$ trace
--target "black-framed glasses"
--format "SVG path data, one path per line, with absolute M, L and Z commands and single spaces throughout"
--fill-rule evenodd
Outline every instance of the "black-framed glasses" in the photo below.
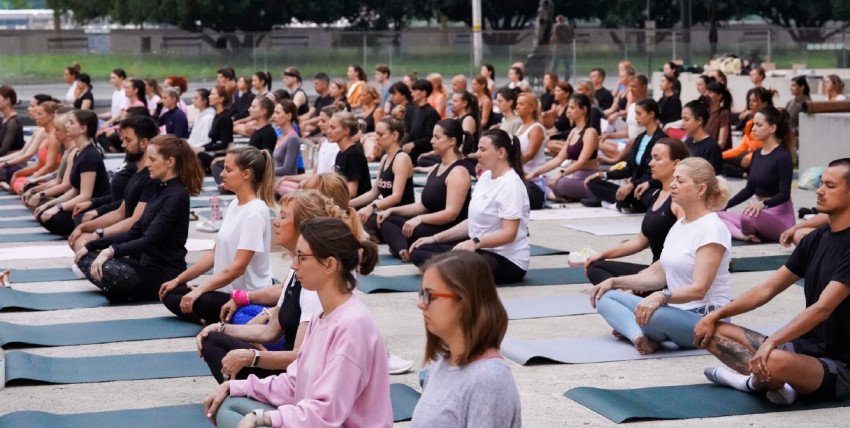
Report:
M 304 263 L 305 259 L 311 257 L 318 257 L 313 254 L 300 253 L 296 253 L 294 260 L 296 260 L 299 265 L 303 263 Z
M 436 292 L 426 288 L 420 288 L 418 294 L 419 298 L 423 303 L 426 306 L 430 305 L 431 301 L 437 298 L 449 298 L 456 299 L 460 297 L 456 294 L 451 292 Z

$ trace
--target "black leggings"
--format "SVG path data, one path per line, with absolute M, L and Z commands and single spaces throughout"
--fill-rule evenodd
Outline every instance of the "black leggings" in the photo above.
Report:
M 223 333 L 216 332 L 212 332 L 203 340 L 201 353 L 211 372 L 214 377 L 220 384 L 224 382 L 221 371 L 222 369 L 222 361 L 229 351 L 239 349 L 257 349 L 255 345 L 249 342 L 235 338 Z M 285 372 L 285 370 L 271 370 L 259 368 L 245 367 L 237 373 L 236 379 L 246 379 L 248 375 L 253 374 L 260 378 L 276 375 Z
M 482 255 L 493 273 L 495 284 L 507 284 L 516 283 L 522 281 L 527 272 L 503 256 L 487 250 L 476 250 L 478 254 Z M 451 251 L 460 241 L 453 242 L 425 245 L 420 246 L 411 253 L 411 258 L 414 264 L 420 267 L 429 259 L 435 255 Z
M 68 238 L 67 237 L 72 233 L 76 226 L 71 211 L 63 211 L 55 214 L 48 220 L 43 222 L 40 216 L 36 220 L 51 233 L 57 235 Z
M 154 265 L 142 265 L 136 260 L 128 258 L 110 259 L 103 264 L 101 282 L 93 279 L 90 272 L 91 266 L 99 252 L 90 252 L 83 257 L 77 265 L 80 269 L 92 283 L 103 291 L 107 299 L 113 303 L 120 303 L 146 301 L 157 301 L 159 290 L 162 284 L 180 273 L 177 269 L 162 269 Z
M 601 200 L 610 203 L 616 203 L 617 208 L 630 208 L 637 212 L 646 212 L 647 206 L 644 201 L 636 199 L 631 192 L 623 201 L 616 201 L 616 193 L 620 186 L 612 182 L 604 180 L 592 180 L 587 185 L 588 190 Z M 644 195 L 651 194 L 648 190 Z
M 383 221 L 380 227 L 380 233 L 383 241 L 387 244 L 392 255 L 398 257 L 400 251 L 409 249 L 410 245 L 420 238 L 431 236 L 448 229 L 455 225 L 452 223 L 441 225 L 435 225 L 422 223 L 414 229 L 410 238 L 406 238 L 401 231 L 404 224 L 409 218 L 398 215 L 391 215 Z
M 591 264 L 587 270 L 587 276 L 591 283 L 596 285 L 610 278 L 636 274 L 649 266 L 646 265 L 616 261 L 602 260 Z
M 230 300 L 230 294 L 224 292 L 214 291 L 205 293 L 196 299 L 193 305 L 192 313 L 183 313 L 180 307 L 180 303 L 183 297 L 191 291 L 185 283 L 181 283 L 171 291 L 164 297 L 163 302 L 167 309 L 183 320 L 201 324 L 210 324 L 220 321 L 220 313 L 222 306 Z M 176 275 L 171 276 L 173 279 Z

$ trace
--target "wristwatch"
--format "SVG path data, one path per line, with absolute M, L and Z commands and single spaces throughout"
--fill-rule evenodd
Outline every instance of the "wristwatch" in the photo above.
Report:
M 380 209 L 377 204 L 378 203 L 374 202 L 371 205 L 372 209 L 376 211 L 380 211 Z
M 265 413 L 264 409 L 256 409 L 251 412 L 255 415 L 256 421 L 256 425 L 258 426 L 262 426 L 264 419 L 264 413 Z
M 95 234 L 102 238 L 104 237 L 104 229 L 102 228 L 98 228 L 95 230 Z
M 253 362 L 252 360 L 251 367 L 257 367 L 259 363 L 260 359 L 260 351 L 256 349 L 253 349 L 254 355 Z
M 664 297 L 664 305 L 668 305 L 669 304 L 672 297 L 672 292 L 669 288 L 665 288 L 662 290 L 662 294 Z
M 475 247 L 476 249 L 480 249 L 481 243 L 480 238 L 476 237 L 473 237 L 472 240 L 475 245 Z

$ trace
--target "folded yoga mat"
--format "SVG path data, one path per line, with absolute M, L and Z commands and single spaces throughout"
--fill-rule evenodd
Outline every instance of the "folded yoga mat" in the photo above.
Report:
M 616 423 L 641 420 L 704 418 L 777 412 L 809 410 L 850 406 L 850 400 L 817 402 L 809 400 L 801 400 L 789 406 L 782 406 L 771 403 L 761 394 L 753 394 L 711 384 L 699 384 L 697 385 L 667 386 L 632 389 L 614 390 L 586 387 L 574 388 L 566 392 L 565 396 L 611 420 Z
M 626 218 L 608 219 L 591 224 L 579 224 L 571 223 L 563 224 L 562 227 L 589 233 L 598 236 L 635 235 L 641 232 L 642 217 L 630 217 Z
M 776 270 L 783 266 L 790 256 L 791 255 L 777 255 L 750 257 L 733 258 L 730 265 L 730 272 L 755 272 Z
M 142 428 L 174 427 L 197 428 L 204 428 L 212 426 L 205 415 L 203 404 L 185 404 L 183 405 L 138 409 L 115 410 L 111 411 L 70 414 L 59 414 L 37 411 L 17 411 L 0 416 L 0 427 L 57 428 L 103 427 Z
M 519 283 L 500 285 L 503 286 L 523 286 L 579 284 L 588 282 L 584 272 L 583 268 L 542 268 L 529 270 L 523 281 Z M 358 288 L 365 293 L 396 291 L 418 292 L 421 280 L 421 275 L 382 276 L 372 275 L 358 278 Z
M 510 299 L 502 299 L 502 302 L 508 314 L 510 320 L 541 318 L 567 316 L 594 313 L 595 311 L 590 304 L 589 295 L 559 295 L 555 296 L 548 296 L 536 298 Z
M 32 242 L 51 241 L 64 240 L 63 237 L 44 231 L 46 232 L 20 233 L 4 233 L 0 234 L 0 243 L 21 243 Z
M 5 207 L 0 207 L 0 218 L 20 217 L 24 216 L 28 216 L 32 219 L 32 214 L 27 208 L 22 206 L 20 207 L 10 206 Z
M 33 381 L 57 384 L 106 382 L 111 381 L 157 379 L 182 377 L 209 376 L 209 369 L 204 360 L 197 357 L 196 351 L 83 357 L 65 358 L 40 356 L 20 351 L 10 351 L 5 353 L 5 386 L 14 381 Z
M 504 356 L 517 363 L 523 365 L 531 363 L 551 362 L 571 364 L 594 363 L 643 359 L 651 359 L 700 355 L 706 355 L 707 351 L 700 349 L 681 350 L 671 342 L 664 342 L 659 350 L 653 354 L 647 355 L 641 355 L 631 343 L 624 340 L 620 340 L 609 334 L 604 336 L 537 340 L 528 340 L 505 337 L 501 345 L 501 351 Z
M 410 420 L 421 394 L 405 384 L 394 383 L 390 385 L 390 391 L 392 406 L 394 422 L 398 422 Z
M 534 245 L 531 245 L 531 257 L 537 256 L 564 255 L 569 254 L 569 251 L 556 249 Z M 378 266 L 391 266 L 409 264 L 404 262 L 400 259 L 389 254 L 380 254 Z
M 73 252 L 67 244 L 55 244 L 53 245 L 21 246 L 6 248 L 0 248 L 0 260 L 4 261 L 28 259 L 63 258 L 65 257 L 70 258 L 74 256 Z M 213 248 L 215 241 L 211 239 L 203 239 L 189 238 L 185 246 L 188 251 L 205 251 Z
M 11 344 L 45 346 L 59 346 L 82 345 L 117 342 L 173 338 L 196 336 L 201 331 L 201 326 L 172 317 L 157 317 L 159 318 L 125 319 L 77 323 L 42 325 L 24 325 L 4 322 L 0 322 L 0 344 L 4 347 Z
M 108 306 L 109 302 L 101 293 L 96 291 L 74 292 L 40 293 L 25 292 L 4 287 L 0 287 L 0 310 L 9 309 L 30 310 L 41 311 L 67 309 L 88 308 Z
M 570 220 L 585 219 L 608 218 L 628 218 L 635 217 L 642 218 L 641 214 L 625 214 L 611 209 L 603 208 L 573 207 L 575 208 L 554 208 L 530 211 L 530 220 Z
M 30 219 L 12 220 L 6 220 L 0 219 L 0 229 L 17 228 L 42 227 L 39 223 L 30 216 Z

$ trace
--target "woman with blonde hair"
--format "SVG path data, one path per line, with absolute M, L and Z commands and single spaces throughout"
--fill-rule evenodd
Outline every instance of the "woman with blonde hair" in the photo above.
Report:
M 679 348 L 694 349 L 693 330 L 700 318 L 731 301 L 731 276 L 729 270 L 731 255 L 731 234 L 715 212 L 723 207 L 729 194 L 724 179 L 715 176 L 714 168 L 703 158 L 686 158 L 676 167 L 670 188 L 672 201 L 685 213 L 671 228 L 666 238 L 659 260 L 637 274 L 610 278 L 594 286 L 591 292 L 591 303 L 615 331 L 634 344 L 640 354 L 651 354 L 657 350 L 663 340 L 672 340 Z M 652 293 L 642 298 L 617 289 Z
M 440 115 L 442 119 L 446 118 L 446 110 L 448 99 L 442 81 L 442 76 L 438 73 L 432 73 L 427 75 L 426 79 L 432 84 L 432 93 L 428 96 L 427 101 Z
M 830 74 L 825 77 L 823 81 L 824 91 L 827 96 L 827 101 L 841 101 L 846 100 L 846 96 L 843 94 L 845 85 L 841 78 L 834 74 Z

